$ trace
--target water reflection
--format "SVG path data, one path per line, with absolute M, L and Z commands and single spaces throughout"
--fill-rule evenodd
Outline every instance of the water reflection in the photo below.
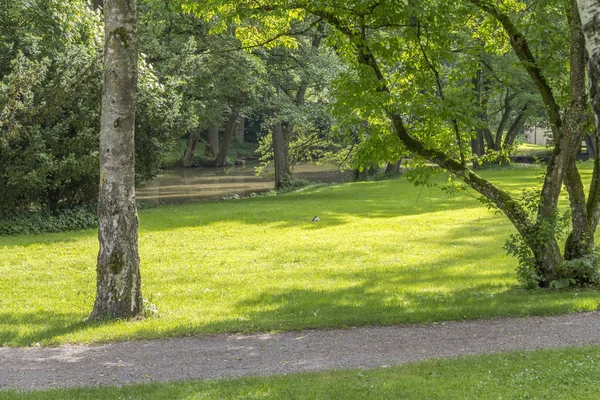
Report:
M 273 180 L 255 176 L 253 163 L 248 165 L 223 168 L 181 168 L 165 170 L 161 172 L 157 178 L 136 189 L 136 197 L 138 201 L 155 205 L 198 201 L 202 200 L 219 198 L 230 195 L 246 196 L 252 193 L 264 192 L 273 188 Z M 294 173 L 295 178 L 316 182 L 338 183 L 350 180 L 350 173 L 340 173 L 332 166 L 304 164 L 295 166 Z

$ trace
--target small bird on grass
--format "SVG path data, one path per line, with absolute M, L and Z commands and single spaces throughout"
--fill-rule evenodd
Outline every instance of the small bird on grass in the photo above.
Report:
M 317 216 L 315 216 L 312 220 L 312 222 L 320 221 L 319 217 Z

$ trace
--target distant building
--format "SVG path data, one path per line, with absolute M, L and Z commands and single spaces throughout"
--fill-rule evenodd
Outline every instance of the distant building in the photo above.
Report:
M 527 143 L 541 145 L 545 146 L 551 143 L 552 137 L 552 130 L 548 127 L 539 126 L 533 125 L 535 126 L 527 126 L 524 133 Z

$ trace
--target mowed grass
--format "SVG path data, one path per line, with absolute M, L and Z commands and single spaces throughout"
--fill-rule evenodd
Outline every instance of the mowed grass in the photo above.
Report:
M 88 343 L 224 332 L 244 332 L 424 322 L 449 320 L 564 313 L 598 309 L 600 293 L 592 290 L 525 291 L 516 284 L 516 260 L 507 256 L 502 248 L 505 238 L 514 231 L 505 218 L 481 206 L 470 193 L 449 197 L 436 188 L 418 188 L 403 179 L 314 188 L 286 195 L 162 207 L 140 211 L 140 247 L 143 296 L 158 308 L 158 316 L 132 321 L 119 321 L 93 324 L 85 321 L 91 310 L 95 294 L 95 262 L 98 244 L 95 231 L 0 238 L 0 344 L 12 346 L 43 345 L 78 342 Z M 541 167 L 489 169 L 481 174 L 515 192 L 538 184 Z M 584 164 L 584 176 L 589 179 L 589 164 Z M 321 221 L 310 222 L 316 214 Z
M 600 382 L 600 347 L 584 347 L 577 348 L 528 352 L 514 352 L 427 361 L 396 367 L 367 370 L 353 370 L 298 374 L 282 376 L 171 383 L 167 384 L 150 384 L 113 388 L 96 388 L 57 390 L 38 392 L 0 392 L 0 396 L 5 400 L 28 399 L 34 400 L 57 399 L 101 399 L 105 400 L 120 399 L 327 399 L 527 399 L 597 399 Z

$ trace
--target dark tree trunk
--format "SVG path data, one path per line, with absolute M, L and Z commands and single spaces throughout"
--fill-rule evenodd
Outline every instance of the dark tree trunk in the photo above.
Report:
M 218 167 L 222 167 L 225 165 L 227 153 L 229 149 L 232 140 L 234 136 L 240 111 L 239 107 L 235 106 L 232 110 L 228 118 L 225 128 L 224 134 L 219 148 L 219 152 L 215 160 L 214 165 Z
M 243 144 L 244 142 L 245 120 L 245 117 L 241 116 L 240 116 L 236 125 L 235 137 L 235 141 L 240 144 Z
M 284 168 L 286 172 L 290 177 L 291 180 L 292 174 L 292 165 L 290 157 L 290 143 L 293 133 L 294 125 L 292 122 L 287 124 L 283 125 L 283 150 Z
M 272 126 L 272 137 L 274 161 L 275 177 L 275 189 L 279 189 L 291 180 L 291 173 L 289 170 L 289 165 L 286 161 L 285 157 L 284 142 L 284 129 L 281 123 L 279 122 Z
M 388 163 L 384 172 L 384 174 L 398 174 L 400 171 L 402 160 L 402 159 L 395 162 L 388 162 Z
M 135 198 L 134 173 L 134 137 L 137 79 L 137 51 L 136 0 L 106 0 L 104 6 L 105 30 L 105 68 L 102 107 L 100 142 L 100 184 L 98 214 L 99 218 L 99 240 L 100 248 L 97 261 L 97 292 L 94 307 L 89 319 L 128 318 L 138 315 L 142 310 L 142 300 L 138 248 L 138 222 Z
M 193 166 L 193 162 L 197 144 L 199 137 L 199 131 L 194 131 L 189 134 L 186 150 L 183 159 L 183 167 L 189 168 Z
M 471 140 L 471 148 L 473 155 L 475 155 L 479 157 L 483 156 L 485 147 L 483 137 L 479 131 L 475 131 L 475 136 L 476 137 Z
M 475 101 L 478 108 L 478 116 L 481 123 L 486 123 L 488 122 L 481 119 L 485 116 L 481 114 L 482 104 L 482 98 L 484 94 L 483 72 L 480 67 L 477 72 L 476 77 L 472 81 L 473 84 Z M 483 131 L 478 127 L 475 131 L 475 137 L 471 141 L 471 146 L 472 154 L 478 157 L 482 157 L 485 152 L 485 144 Z M 478 164 L 475 162 L 474 167 Z
M 525 115 L 528 108 L 528 104 L 526 104 L 521 110 L 514 120 L 507 132 L 505 139 L 503 143 L 503 147 L 504 149 L 508 148 L 513 145 L 516 138 L 519 132 L 523 128 L 525 121 Z
M 215 157 L 218 151 L 219 145 L 219 131 L 217 125 L 211 125 L 208 129 L 207 139 L 207 143 L 204 154 L 206 157 L 213 158 Z
M 584 136 L 585 144 L 586 142 L 587 153 L 589 157 L 589 158 L 593 159 L 597 158 L 597 148 L 594 136 L 587 134 Z
M 274 169 L 276 174 L 275 185 L 276 190 L 284 184 L 292 180 L 292 161 L 290 158 L 290 142 L 293 136 L 294 122 L 287 122 L 273 128 Z M 306 92 L 308 88 L 308 82 L 304 77 L 300 83 L 296 93 L 295 102 L 296 106 L 301 107 L 305 101 Z M 314 51 L 319 48 L 323 38 L 323 33 L 326 25 L 322 22 L 318 26 L 316 32 L 311 41 L 311 47 Z M 275 144 L 276 139 L 279 142 Z
M 503 148 L 503 141 L 504 131 L 509 119 L 510 115 L 512 111 L 512 106 L 511 101 L 513 96 L 507 91 L 504 103 L 501 120 L 497 128 L 496 133 L 494 149 L 499 150 Z

